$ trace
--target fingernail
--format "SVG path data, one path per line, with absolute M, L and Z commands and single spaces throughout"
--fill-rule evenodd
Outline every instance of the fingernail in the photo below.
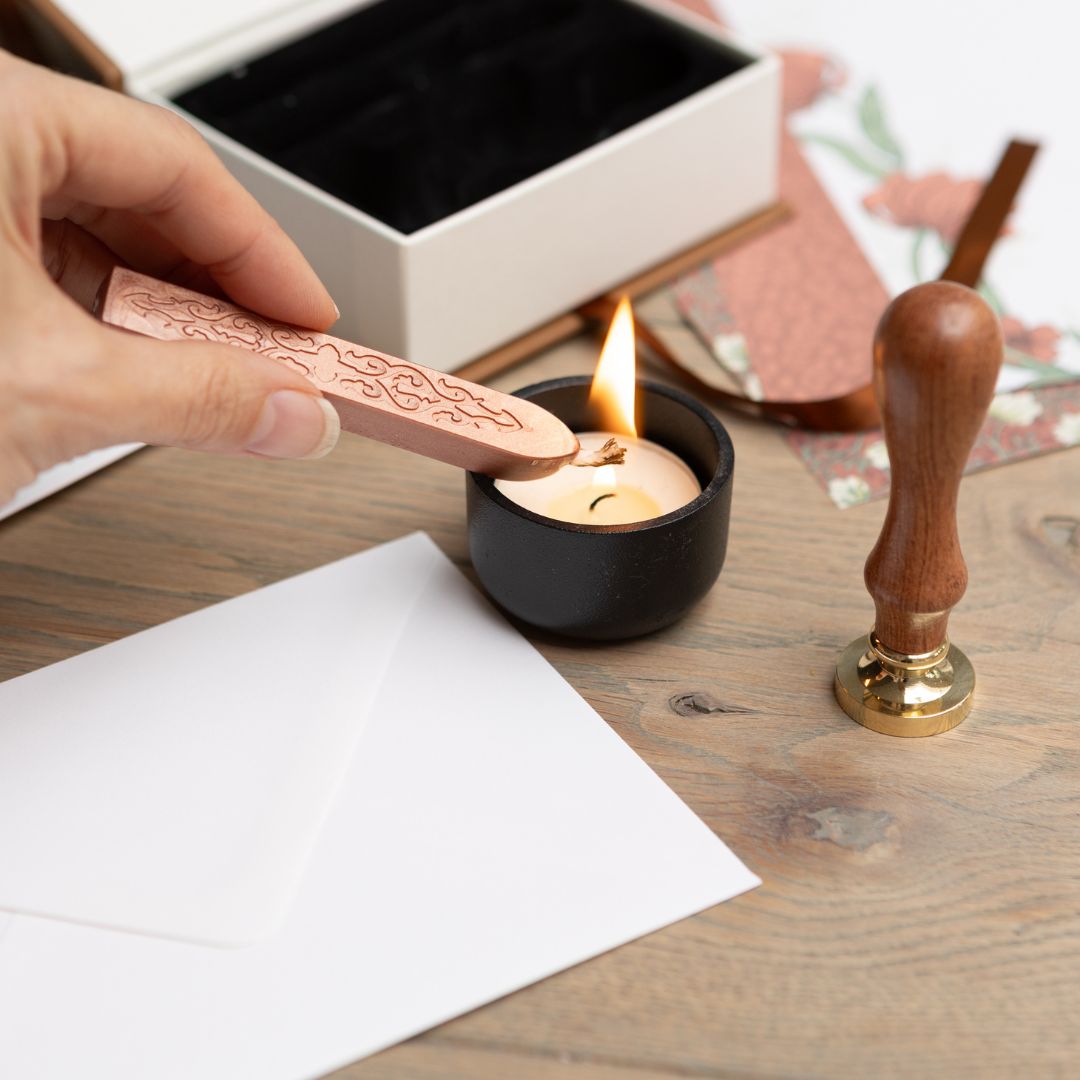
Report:
M 264 406 L 252 438 L 245 449 L 248 453 L 271 458 L 311 459 L 324 457 L 337 443 L 340 432 L 340 420 L 332 405 L 325 398 L 293 390 L 284 390 L 271 394 Z
M 336 315 L 336 319 L 340 319 L 341 313 L 340 309 L 336 303 L 332 301 Z

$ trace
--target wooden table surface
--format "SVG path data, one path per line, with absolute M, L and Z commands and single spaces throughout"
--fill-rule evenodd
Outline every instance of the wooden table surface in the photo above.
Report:
M 862 564 L 881 523 L 883 503 L 837 511 L 772 427 L 725 416 L 736 444 L 737 466 L 728 563 L 714 591 L 683 623 L 647 639 L 603 648 L 532 637 L 541 651 L 616 730 L 765 881 L 758 890 L 540 983 L 336 1074 L 339 1080 L 463 1078 L 609 1080 L 686 1077 L 1080 1076 L 1080 709 L 1080 452 L 1066 452 L 967 478 L 961 495 L 961 531 L 972 582 L 950 628 L 976 665 L 980 685 L 974 714 L 956 731 L 928 740 L 895 740 L 859 729 L 840 712 L 830 690 L 838 650 L 868 627 L 873 611 L 861 581 Z M 0 678 L 10 677 L 421 528 L 468 573 L 462 477 L 452 469 L 350 436 L 324 462 L 268 464 L 149 449 L 0 525 Z M 550 352 L 498 381 L 502 388 L 592 368 L 596 344 L 582 338 Z

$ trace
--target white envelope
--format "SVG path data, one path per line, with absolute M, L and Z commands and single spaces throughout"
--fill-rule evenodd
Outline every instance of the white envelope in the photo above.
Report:
M 409 558 L 407 547 L 391 545 L 256 591 L 239 601 L 219 604 L 0 685 L 0 908 L 221 945 L 239 945 L 265 939 L 279 929 L 328 806 L 344 773 L 398 637 L 432 567 Z
M 376 570 L 366 614 L 380 627 L 401 604 L 410 609 L 386 634 L 398 635 L 378 695 L 281 929 L 268 940 L 245 948 L 227 949 L 82 925 L 68 920 L 15 915 L 0 927 L 0 1076 L 55 1080 L 182 1080 L 298 1080 L 315 1077 L 580 961 L 753 887 L 757 880 L 525 641 L 502 620 L 425 537 L 414 536 L 223 605 L 251 612 L 248 633 L 255 633 L 267 612 L 252 606 L 257 596 L 292 586 L 298 612 L 317 599 L 330 624 L 355 608 L 352 584 Z M 335 667 L 294 667 L 296 680 L 323 684 L 325 708 L 353 697 L 366 678 L 362 655 L 353 670 L 338 656 Z M 231 652 L 237 643 L 221 640 L 166 659 L 189 663 L 209 650 Z M 233 768 L 259 753 L 258 743 L 231 747 Z M 43 716 L 66 703 L 47 686 L 39 699 Z M 262 711 L 268 699 L 256 684 L 249 706 Z M 111 645 L 86 659 L 105 663 Z M 302 733 L 308 713 L 293 717 Z
M 52 467 L 39 474 L 32 482 L 18 490 L 8 502 L 0 505 L 0 521 L 78 481 L 141 448 L 142 444 L 125 444 L 93 451 Z

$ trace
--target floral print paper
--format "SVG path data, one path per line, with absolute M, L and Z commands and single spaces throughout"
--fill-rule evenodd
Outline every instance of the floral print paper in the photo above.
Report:
M 783 102 L 789 125 L 840 215 L 892 295 L 917 282 L 937 278 L 981 189 L 982 180 L 943 154 L 939 167 L 925 168 L 926 155 L 912 154 L 904 142 L 927 138 L 926 128 L 900 133 L 890 114 L 890 101 L 902 100 L 907 83 L 892 83 L 893 98 L 874 82 L 857 79 L 836 51 L 805 48 L 779 50 L 784 66 Z M 1056 304 L 1033 303 L 1030 288 L 1017 300 L 1016 253 L 1004 286 L 997 280 L 1000 249 L 1024 240 L 1025 216 L 1014 211 L 979 289 L 1001 319 L 1007 354 L 998 392 L 967 468 L 972 471 L 1080 444 L 1080 336 L 1073 315 L 1077 308 L 1061 280 L 1052 280 Z M 861 322 L 875 322 L 883 303 L 870 315 L 868 289 L 858 296 L 859 311 L 852 311 L 852 295 L 838 273 L 832 301 L 836 323 L 827 338 L 845 341 L 839 359 L 826 349 L 801 350 L 797 334 L 777 352 L 773 339 L 758 330 L 763 317 L 739 291 L 735 259 L 754 264 L 754 254 L 740 249 L 726 264 L 721 260 L 683 278 L 674 289 L 681 310 L 720 364 L 737 379 L 749 397 L 814 399 L 845 392 L 869 381 L 870 334 Z M 838 507 L 850 507 L 888 493 L 889 460 L 881 433 L 824 435 L 796 431 L 786 438 Z M 723 5 L 731 21 L 762 39 L 770 15 L 748 3 Z M 783 194 L 801 216 L 803 198 L 813 198 L 806 181 Z M 1019 293 L 1024 293 L 1025 276 L 1043 272 L 1039 265 L 1022 268 Z M 785 29 L 790 35 L 804 16 L 786 13 Z M 852 347 L 850 329 L 859 318 L 861 349 Z M 804 18 L 819 27 L 829 18 L 827 9 Z M 820 298 L 820 282 L 807 282 L 806 291 Z M 1060 317 L 1048 320 L 1046 311 L 1056 307 Z M 1021 194 L 1020 207 L 1031 190 L 1030 182 Z M 1007 133 L 1002 131 L 996 150 L 1003 148 Z M 918 72 L 911 72 L 912 85 L 918 87 Z

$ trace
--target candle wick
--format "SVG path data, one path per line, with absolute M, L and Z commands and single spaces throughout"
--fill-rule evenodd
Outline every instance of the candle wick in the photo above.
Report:
M 626 451 L 614 437 L 608 439 L 600 449 L 595 451 L 589 451 L 581 450 L 571 464 L 578 467 L 600 467 L 608 465 L 620 465 L 624 463 Z
M 609 492 L 600 495 L 589 504 L 589 511 L 594 511 L 598 503 L 606 499 L 615 497 L 615 492 Z

